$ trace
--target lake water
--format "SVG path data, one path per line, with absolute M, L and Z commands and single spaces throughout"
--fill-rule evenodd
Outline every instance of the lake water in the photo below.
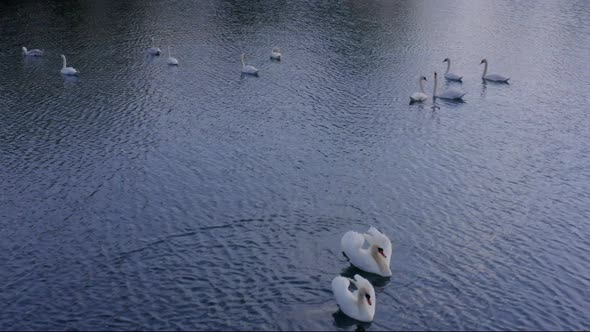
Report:
M 25 1 L 0 6 L 0 329 L 335 329 L 354 330 L 358 324 L 339 313 L 329 285 L 334 276 L 355 274 L 338 249 L 341 235 L 348 230 L 364 231 L 372 224 L 391 237 L 394 247 L 391 278 L 370 277 L 376 288 L 377 308 L 374 323 L 361 326 L 366 329 L 590 329 L 590 61 L 590 1 L 236 1 Z M 428 77 L 427 92 L 431 92 L 433 71 L 444 72 L 443 58 L 453 59 L 453 71 L 464 76 L 465 103 L 443 102 L 408 105 L 420 74 Z M 167 67 L 166 56 L 151 58 L 146 53 L 152 36 L 163 50 L 170 44 L 180 67 Z M 510 85 L 481 84 L 482 58 L 489 59 L 490 72 L 511 76 Z M 77 80 L 60 76 L 61 53 L 82 73 Z M 240 54 L 261 71 L 259 77 L 240 77 Z M 46 49 L 42 59 L 23 59 L 20 46 Z M 269 61 L 271 47 L 282 47 L 283 61 Z

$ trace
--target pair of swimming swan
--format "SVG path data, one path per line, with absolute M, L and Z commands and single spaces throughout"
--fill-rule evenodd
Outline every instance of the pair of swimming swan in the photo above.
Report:
M 62 67 L 60 71 L 61 74 L 69 76 L 74 76 L 79 74 L 79 71 L 72 67 L 67 67 L 66 59 L 65 55 L 61 54 L 62 62 Z M 44 53 L 42 50 L 36 49 L 29 50 L 25 47 L 23 45 L 22 49 L 24 57 L 25 56 L 40 57 L 44 55 Z
M 341 249 L 352 265 L 362 270 L 379 275 L 383 277 L 388 277 L 392 275 L 390 264 L 392 246 L 389 238 L 375 228 L 371 226 L 368 231 L 362 234 L 354 231 L 350 231 L 344 234 L 341 240 Z M 368 322 L 372 321 L 374 317 L 376 304 L 375 290 L 370 282 L 358 274 L 352 279 L 338 276 L 333 279 L 331 286 L 337 303 L 341 310 L 347 315 L 359 321 Z M 353 291 L 349 290 L 351 283 L 357 289 Z M 365 249 L 365 242 L 369 244 Z
M 449 88 L 441 93 L 437 94 L 438 75 L 437 72 L 434 72 L 434 79 L 433 98 L 436 98 L 452 100 L 461 100 L 466 93 L 456 88 Z M 427 81 L 427 77 L 423 76 L 419 80 L 420 92 L 413 93 L 410 97 L 411 102 L 422 102 L 427 100 L 428 96 L 424 90 L 423 82 Z
M 437 82 L 437 74 L 435 71 L 434 76 L 434 85 L 433 98 L 437 98 L 455 100 L 461 100 L 466 93 L 456 88 L 450 88 L 438 95 L 436 94 Z M 483 59 L 480 63 L 485 65 L 482 77 L 483 81 L 490 81 L 494 82 L 507 83 L 510 78 L 497 74 L 487 74 L 488 66 L 487 59 Z M 419 79 L 420 92 L 413 93 L 410 97 L 411 102 L 422 102 L 428 99 L 428 96 L 424 90 L 423 82 L 428 80 L 422 75 Z M 462 76 L 450 72 L 451 62 L 449 58 L 446 58 L 443 62 L 447 62 L 447 68 L 444 75 L 446 79 L 454 81 L 462 82 Z
M 154 56 L 158 56 L 162 53 L 160 48 L 155 46 L 154 38 L 153 37 L 151 38 L 152 42 L 152 47 L 148 48 L 147 51 L 149 54 Z M 167 64 L 172 65 L 178 66 L 179 64 L 178 60 L 176 58 L 172 57 L 171 53 L 170 46 L 168 46 L 168 55 Z
M 243 52 L 241 55 L 242 68 L 241 71 L 244 74 L 254 75 L 258 75 L 258 69 L 251 65 L 247 65 L 245 61 L 245 55 Z M 282 56 L 280 49 L 276 47 L 272 49 L 270 56 L 271 59 L 274 60 L 280 61 Z
M 481 79 L 494 82 L 500 82 L 507 83 L 510 78 L 497 74 L 487 74 L 488 64 L 487 59 L 483 59 L 479 64 L 485 64 L 483 73 Z M 451 62 L 450 58 L 445 58 L 442 63 L 447 62 L 447 67 L 444 75 L 446 79 L 453 81 L 462 82 L 463 77 L 457 74 L 450 72 Z

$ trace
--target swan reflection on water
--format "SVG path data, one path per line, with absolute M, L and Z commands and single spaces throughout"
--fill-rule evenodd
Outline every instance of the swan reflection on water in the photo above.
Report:
M 339 309 L 331 315 L 334 319 L 334 326 L 340 328 L 348 328 L 352 326 L 356 326 L 355 331 L 365 331 L 371 326 L 371 322 L 361 322 L 349 317 L 345 314 Z

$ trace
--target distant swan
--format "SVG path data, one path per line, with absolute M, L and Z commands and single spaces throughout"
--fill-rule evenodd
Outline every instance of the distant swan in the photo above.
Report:
M 280 49 L 275 47 L 276 48 L 273 48 L 271 53 L 270 58 L 276 60 L 281 60 L 281 54 Z
M 170 46 L 168 46 L 168 52 L 169 58 L 168 56 L 167 63 L 170 65 L 178 65 L 178 60 L 175 58 L 171 56 Z
M 376 303 L 375 291 L 372 285 L 369 281 L 357 274 L 351 279 L 340 276 L 335 277 L 331 284 L 336 301 L 342 312 L 350 317 L 360 321 L 367 322 L 373 321 L 375 313 Z M 351 282 L 357 289 L 353 291 L 348 290 Z
M 242 73 L 247 74 L 254 75 L 258 75 L 258 69 L 250 65 L 246 65 L 245 62 L 244 57 L 245 59 L 245 54 L 242 53 L 241 55 L 242 67 Z
M 437 84 L 437 72 L 434 72 L 434 81 L 433 98 L 438 98 L 452 100 L 462 100 L 463 97 L 466 93 L 458 89 L 454 88 L 450 88 L 446 90 L 442 93 L 438 95 L 436 94 Z
M 26 47 L 23 46 L 22 49 L 24 57 L 25 56 L 31 56 L 38 57 L 43 56 L 44 51 L 37 49 L 33 49 L 29 51 L 28 51 Z
M 424 101 L 428 99 L 428 96 L 425 94 L 423 84 L 424 81 L 427 81 L 427 78 L 425 76 L 421 76 L 419 80 L 420 92 L 416 92 L 414 93 L 410 96 L 411 102 L 420 102 Z
M 67 67 L 66 64 L 66 59 L 65 55 L 62 54 L 61 57 L 63 61 L 63 65 L 61 70 L 61 74 L 68 75 L 78 75 L 79 73 L 77 70 L 72 67 Z
M 508 83 L 508 81 L 510 78 L 502 76 L 503 75 L 493 74 L 488 74 L 486 75 L 488 67 L 488 64 L 487 59 L 483 59 L 480 63 L 480 64 L 484 64 L 484 70 L 482 75 L 482 79 L 485 80 L 496 82 Z
M 162 53 L 161 52 L 160 48 L 156 47 L 155 46 L 154 39 L 153 37 L 151 38 L 152 42 L 152 47 L 151 47 L 147 50 L 149 54 L 156 56 L 158 56 Z
M 342 236 L 341 243 L 341 248 L 346 257 L 348 258 L 351 264 L 364 271 L 377 274 L 384 277 L 391 276 L 390 262 L 392 249 L 391 243 L 388 237 L 373 227 L 370 227 L 367 233 L 362 234 L 354 231 L 349 231 Z M 369 243 L 369 248 L 365 249 L 363 247 L 365 241 Z
M 450 73 L 451 61 L 449 58 L 447 58 L 443 60 L 443 64 L 445 62 L 447 62 L 447 68 L 445 74 L 444 73 L 445 78 L 449 80 L 461 82 L 462 80 L 462 76 L 460 76 L 454 73 Z

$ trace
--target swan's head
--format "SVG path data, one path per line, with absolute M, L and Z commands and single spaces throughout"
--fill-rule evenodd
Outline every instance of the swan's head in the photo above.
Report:
M 370 245 L 373 256 L 383 258 L 387 266 L 389 266 L 390 258 L 392 251 L 392 245 L 390 239 L 385 235 L 372 226 L 368 232 L 364 234 L 365 238 Z
M 276 47 L 275 47 L 271 50 L 276 53 L 280 53 L 280 48 Z
M 354 277 L 355 284 L 358 289 L 360 299 L 370 306 L 374 306 L 375 302 L 375 293 L 374 289 L 372 285 L 368 280 L 357 274 Z
M 61 54 L 60 57 L 65 60 L 65 55 Z
M 437 72 L 434 72 L 434 77 L 436 80 L 437 76 Z
M 424 76 L 423 75 L 420 79 L 423 81 L 427 81 L 427 78 Z
M 481 60 L 480 64 L 482 64 L 487 63 L 487 59 L 482 59 L 484 60 Z
M 442 61 L 444 62 L 442 63 L 447 62 L 451 60 L 449 58 L 446 58 Z

